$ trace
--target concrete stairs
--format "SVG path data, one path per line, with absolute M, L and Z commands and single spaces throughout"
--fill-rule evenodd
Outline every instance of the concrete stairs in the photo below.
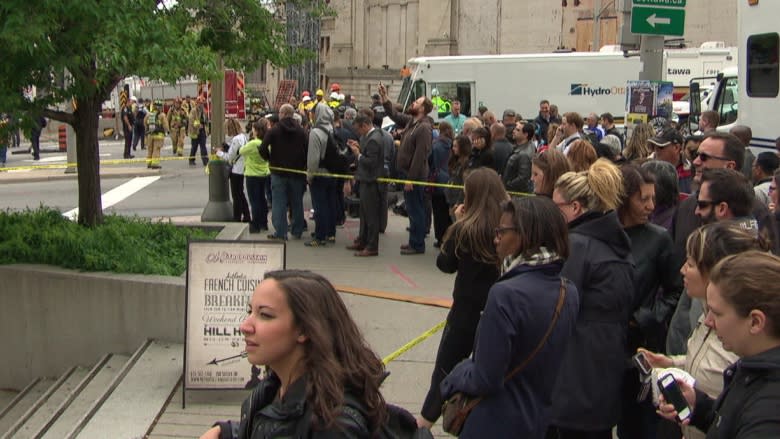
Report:
M 58 378 L 38 378 L 17 393 L 6 391 L 0 392 L 0 439 L 63 439 L 142 438 L 149 432 L 168 402 L 182 375 L 183 345 L 148 340 L 131 355 L 107 354 L 91 368 L 74 366 Z

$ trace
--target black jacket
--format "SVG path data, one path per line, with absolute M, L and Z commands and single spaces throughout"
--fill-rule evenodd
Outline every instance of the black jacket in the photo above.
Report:
M 635 271 L 631 254 L 631 243 L 613 211 L 605 214 L 593 212 L 586 213 L 570 223 L 570 256 L 564 264 L 562 275 L 573 282 L 580 294 L 580 307 L 574 334 L 568 344 L 553 395 L 552 425 L 566 429 L 583 430 L 610 430 L 617 422 L 620 415 L 622 379 L 625 367 L 625 348 L 627 329 L 633 298 Z
M 724 390 L 715 401 L 702 392 L 696 390 L 696 402 L 691 423 L 702 431 L 707 431 L 707 439 L 767 439 L 780 437 L 780 346 L 759 354 L 741 359 L 724 371 Z
M 503 175 L 505 169 L 507 165 L 508 160 L 513 151 L 513 145 L 508 140 L 504 139 L 499 139 L 492 144 L 491 147 L 493 150 L 494 159 L 494 163 L 495 169 L 499 175 Z
M 281 119 L 272 129 L 267 132 L 260 147 L 260 155 L 269 162 L 272 174 L 278 174 L 305 179 L 307 166 L 307 148 L 308 140 L 305 132 L 298 122 L 291 117 Z M 274 167 L 299 170 L 303 173 L 292 173 L 273 169 Z
M 346 438 L 351 439 L 370 438 L 370 431 L 365 414 L 366 410 L 353 398 L 346 398 L 346 408 L 336 420 L 337 428 L 314 431 L 311 424 L 311 412 L 307 409 L 306 396 L 306 378 L 299 379 L 290 386 L 283 401 L 277 397 L 280 381 L 276 375 L 270 374 L 267 378 L 261 381 L 249 397 L 242 405 L 240 423 L 230 421 L 216 423 L 221 427 L 220 439 L 264 439 L 288 437 L 293 438 L 306 438 L 327 439 Z
M 530 180 L 532 169 L 532 160 L 536 152 L 532 143 L 526 141 L 526 143 L 514 146 L 512 153 L 509 158 L 502 177 L 506 190 L 512 192 L 531 193 Z
M 455 280 L 453 292 L 453 299 L 462 303 L 466 303 L 478 313 L 483 309 L 488 295 L 489 290 L 499 277 L 499 269 L 497 265 L 477 261 L 468 250 L 461 250 L 457 255 L 455 249 L 457 243 L 454 232 L 442 245 L 442 250 L 438 256 L 436 262 L 437 267 L 444 273 L 457 273 Z M 459 227 L 457 224 L 450 227 Z
M 628 354 L 635 353 L 637 347 L 642 346 L 656 352 L 661 352 L 665 349 L 666 330 L 683 289 L 682 277 L 679 270 L 684 260 L 674 251 L 672 238 L 664 228 L 650 223 L 630 227 L 625 230 L 631 242 L 632 255 L 636 265 L 636 288 L 633 306 L 632 324 L 629 330 Z
M 481 150 L 476 148 L 472 149 L 467 168 L 470 169 L 475 169 L 481 167 L 487 167 L 495 169 L 495 163 L 494 152 L 492 148 L 485 148 Z

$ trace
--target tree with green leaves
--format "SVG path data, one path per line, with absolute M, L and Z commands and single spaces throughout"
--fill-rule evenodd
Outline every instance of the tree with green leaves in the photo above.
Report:
M 321 14 L 323 10 L 318 0 L 127 0 L 117 1 L 95 0 L 3 0 L 0 5 L 0 110 L 29 115 L 40 115 L 71 125 L 76 133 L 79 195 L 79 224 L 92 227 L 102 222 L 102 212 L 97 129 L 101 105 L 120 82 L 130 75 L 171 82 L 190 74 L 209 80 L 221 76 L 218 59 L 233 68 L 251 71 L 266 61 L 279 67 L 298 62 L 310 54 L 286 46 L 284 25 L 277 12 L 289 4 L 308 9 L 314 14 Z M 34 98 L 25 97 L 34 86 L 37 92 Z

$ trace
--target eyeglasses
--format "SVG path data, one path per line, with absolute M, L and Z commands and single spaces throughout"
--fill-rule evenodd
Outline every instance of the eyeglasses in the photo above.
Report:
M 508 226 L 502 227 L 501 226 L 494 229 L 495 236 L 500 237 L 502 237 L 506 232 L 511 231 L 517 231 L 517 228 L 512 226 Z
M 732 159 L 719 156 L 712 155 L 704 152 L 698 152 L 697 157 L 703 162 L 705 162 L 711 159 L 721 160 L 722 161 L 732 161 Z
M 697 200 L 697 207 L 700 209 L 705 209 L 709 207 L 718 203 L 718 202 L 707 200 Z

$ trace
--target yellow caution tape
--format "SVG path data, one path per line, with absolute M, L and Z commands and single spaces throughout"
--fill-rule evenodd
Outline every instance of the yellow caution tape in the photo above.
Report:
M 386 365 L 410 349 L 428 338 L 443 328 L 446 324 L 446 320 L 439 323 L 425 332 L 415 338 L 407 343 L 403 346 L 394 352 L 382 359 L 383 364 Z
M 417 186 L 458 189 L 463 190 L 463 185 L 450 184 L 446 183 L 437 183 L 425 181 L 407 180 L 381 177 L 376 180 L 381 183 L 392 183 L 404 185 L 409 184 Z M 190 156 L 174 156 L 176 157 L 142 158 L 107 160 L 100 161 L 100 165 L 118 165 L 138 163 L 147 163 L 150 161 L 160 162 L 167 161 L 178 161 L 189 160 Z M 310 173 L 305 170 L 277 167 L 268 167 L 272 171 L 277 171 L 303 175 L 309 177 L 328 177 L 346 180 L 353 180 L 354 176 L 350 174 L 339 174 L 320 172 L 314 172 Z M 77 163 L 58 163 L 60 164 L 36 165 L 1 168 L 0 172 L 9 171 L 40 169 L 61 169 L 69 167 L 76 167 Z M 507 194 L 515 196 L 530 196 L 534 194 L 520 192 L 508 191 Z M 217 156 L 211 155 L 209 160 L 218 160 Z M 194 158 L 200 159 L 199 155 Z

